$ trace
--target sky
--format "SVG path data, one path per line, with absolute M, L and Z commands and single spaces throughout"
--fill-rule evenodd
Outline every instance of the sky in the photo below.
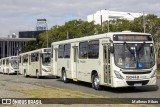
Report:
M 50 28 L 55 25 L 62 25 L 66 22 L 70 20 L 77 19 L 87 20 L 87 15 L 89 15 L 95 13 L 95 12 L 100 10 L 105 9 L 112 11 L 134 12 L 143 12 L 143 11 L 148 14 L 154 14 L 160 17 L 160 1 L 158 0 L 0 0 L 0 37 L 7 37 L 8 35 L 12 35 L 12 33 L 14 33 L 18 34 L 19 31 L 26 31 L 35 30 L 37 22 L 37 19 L 43 19 L 43 18 L 47 19 L 48 28 Z

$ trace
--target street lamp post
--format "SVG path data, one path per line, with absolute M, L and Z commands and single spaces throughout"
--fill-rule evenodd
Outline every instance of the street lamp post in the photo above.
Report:
M 145 14 L 143 10 L 143 31 L 145 34 L 146 27 Z M 136 18 L 130 13 L 128 13 L 129 15 L 133 17 L 134 20 Z

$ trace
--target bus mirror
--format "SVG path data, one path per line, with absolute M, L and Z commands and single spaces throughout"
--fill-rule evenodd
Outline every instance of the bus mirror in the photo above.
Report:
M 112 46 L 110 46 L 110 52 L 113 53 L 114 53 L 114 47 Z

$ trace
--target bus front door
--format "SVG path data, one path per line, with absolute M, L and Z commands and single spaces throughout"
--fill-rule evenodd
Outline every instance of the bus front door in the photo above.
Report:
M 111 78 L 110 65 L 110 51 L 109 53 L 110 44 L 106 44 L 104 45 L 103 46 L 103 55 L 104 69 L 104 82 L 108 84 L 109 86 L 111 83 Z
M 58 68 L 57 64 L 58 54 L 58 49 L 56 48 L 53 50 L 55 51 L 53 59 L 54 61 L 53 60 L 54 64 L 53 62 L 54 65 L 53 70 L 54 68 L 53 75 L 58 76 L 58 70 L 57 66 Z
M 78 48 L 79 47 L 75 46 L 73 48 L 73 76 L 72 76 L 74 81 L 77 81 L 77 68 L 78 54 Z

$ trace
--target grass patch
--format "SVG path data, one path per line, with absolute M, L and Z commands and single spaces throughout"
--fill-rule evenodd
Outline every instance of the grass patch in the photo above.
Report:
M 160 76 L 160 70 L 158 70 L 157 73 L 158 76 Z
M 33 98 L 105 98 L 102 96 L 100 96 L 89 94 L 84 93 L 76 91 L 67 90 L 67 89 L 51 88 L 45 88 L 41 89 L 36 89 L 20 90 L 11 90 L 14 91 L 19 92 L 25 94 L 26 94 Z
M 32 98 L 66 98 L 67 101 L 67 98 L 108 98 L 106 97 L 90 94 L 84 93 L 76 91 L 66 90 L 68 89 L 52 88 L 45 88 L 43 89 L 37 89 L 21 90 L 14 90 L 14 91 L 29 95 L 31 99 Z M 123 100 L 118 102 L 122 102 L 122 104 L 115 104 L 114 105 L 115 101 L 111 100 L 109 104 L 87 104 L 88 105 L 90 106 L 88 107 L 92 107 L 96 106 L 94 107 L 100 106 L 98 107 L 103 106 L 109 106 L 107 105 L 111 106 L 124 107 L 149 107 L 148 105 L 144 105 L 134 104 L 134 106 L 129 104 L 123 104 L 124 101 Z M 62 100 L 61 102 L 57 102 L 58 106 L 59 104 L 64 106 L 65 105 L 72 105 L 74 107 L 73 105 L 74 105 L 78 107 L 86 107 L 86 104 L 85 105 L 83 104 L 66 104 L 64 100 L 64 103 Z M 50 103 L 49 100 L 48 103 Z
M 7 86 L 4 84 L 0 84 L 0 86 Z
M 106 97 L 101 96 L 90 94 L 89 94 L 81 92 L 64 89 L 58 88 L 44 88 L 42 89 L 36 89 L 20 90 L 11 90 L 14 91 L 19 92 L 24 94 L 29 95 L 29 98 L 108 98 Z M 125 107 L 149 107 L 148 105 L 144 105 L 134 104 L 135 105 L 127 104 L 123 104 L 123 100 L 119 102 L 122 102 L 122 104 L 113 104 L 116 102 L 112 100 L 111 99 L 110 104 L 87 104 L 87 105 L 87 106 L 91 107 L 104 106 L 110 106 Z M 66 104 L 64 100 L 64 103 L 63 101 L 61 102 L 57 102 L 56 106 L 57 105 L 63 105 L 61 106 L 68 105 L 70 106 L 71 105 L 74 107 L 74 105 L 78 107 L 86 107 L 86 105 L 86 104 L 70 104 Z M 50 104 L 49 100 L 48 103 Z

